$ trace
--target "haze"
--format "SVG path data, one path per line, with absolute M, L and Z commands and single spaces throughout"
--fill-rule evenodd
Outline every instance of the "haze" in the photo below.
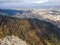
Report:
M 2 9 L 7 8 L 16 8 L 29 7 L 33 7 L 31 8 L 36 7 L 37 7 L 40 6 L 38 7 L 45 6 L 53 6 L 51 5 L 56 6 L 60 6 L 60 0 L 26 0 L 28 1 L 24 0 L 0 0 L 0 8 L 4 8 Z

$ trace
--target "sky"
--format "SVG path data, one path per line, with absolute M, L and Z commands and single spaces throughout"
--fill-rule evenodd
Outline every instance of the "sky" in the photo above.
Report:
M 31 3 L 39 3 L 48 2 L 48 0 L 0 0 L 0 3 L 20 3 L 24 4 Z
M 52 2 L 51 5 L 55 4 L 54 5 L 58 4 L 56 5 L 60 4 L 60 0 L 0 0 L 0 8 L 5 8 L 10 7 L 8 8 L 17 7 L 19 6 L 22 7 L 28 6 L 26 7 L 30 6 L 34 5 L 33 6 L 42 4 L 46 3 L 50 5 L 49 1 L 50 2 Z
M 0 3 L 25 3 L 23 4 L 32 3 L 39 3 L 50 2 L 60 2 L 60 0 L 0 0 Z

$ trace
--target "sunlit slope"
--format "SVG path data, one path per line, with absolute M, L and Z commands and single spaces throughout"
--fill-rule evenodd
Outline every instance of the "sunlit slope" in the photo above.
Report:
M 55 26 L 52 24 L 51 23 L 40 20 L 34 18 L 24 19 L 15 18 L 4 16 L 0 16 L 0 39 L 2 39 L 6 36 L 13 36 L 11 35 L 17 36 L 21 39 L 27 42 L 28 45 L 60 45 L 60 29 Z

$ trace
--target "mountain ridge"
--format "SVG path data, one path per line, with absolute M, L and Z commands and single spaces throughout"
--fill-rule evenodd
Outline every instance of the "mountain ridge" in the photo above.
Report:
M 13 36 L 11 35 L 17 36 L 23 40 L 27 42 L 28 45 L 59 45 L 60 43 L 60 29 L 56 27 L 56 26 L 48 22 L 37 19 L 33 18 L 29 18 L 25 19 L 21 18 L 14 18 L 16 17 L 12 18 L 14 17 L 2 16 L 0 14 L 0 39 L 5 37 L 6 36 Z

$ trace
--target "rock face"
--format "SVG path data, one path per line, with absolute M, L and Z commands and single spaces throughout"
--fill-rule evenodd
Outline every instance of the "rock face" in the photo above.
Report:
M 33 18 L 25 19 L 21 18 L 23 19 L 9 17 L 5 16 L 0 16 L 0 39 L 3 39 L 7 36 L 12 36 L 12 35 L 16 36 L 24 41 L 26 41 L 27 45 L 60 45 L 60 29 L 58 28 L 52 24 L 51 23 L 40 20 Z M 0 43 L 1 43 L 1 42 L 0 41 Z
M 26 42 L 21 39 L 17 38 L 19 37 L 11 36 L 7 36 L 2 40 L 0 40 L 0 45 L 27 45 Z

